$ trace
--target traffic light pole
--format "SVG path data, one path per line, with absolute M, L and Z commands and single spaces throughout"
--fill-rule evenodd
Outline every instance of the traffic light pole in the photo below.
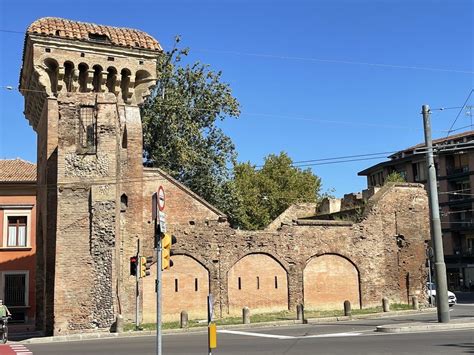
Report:
M 431 236 L 434 253 L 436 288 L 436 295 L 438 322 L 443 323 L 448 323 L 450 319 L 447 288 L 446 267 L 444 262 L 444 258 L 442 236 L 440 218 L 437 187 L 436 172 L 433 155 L 432 138 L 431 133 L 430 110 L 429 105 L 423 105 L 422 109 L 425 139 L 427 150 L 427 162 L 429 179 L 428 184 L 431 224 Z
M 157 223 L 157 219 L 155 219 L 155 242 L 157 254 L 157 268 L 156 291 L 156 327 L 157 331 L 156 342 L 157 355 L 162 355 L 162 342 L 161 319 L 161 312 L 162 314 L 161 306 L 162 284 L 162 251 L 161 232 L 159 224 Z

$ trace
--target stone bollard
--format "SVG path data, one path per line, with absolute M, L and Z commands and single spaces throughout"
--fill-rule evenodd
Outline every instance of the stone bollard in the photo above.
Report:
M 116 319 L 115 328 L 116 329 L 114 329 L 116 333 L 122 333 L 123 331 L 123 318 L 121 314 L 118 314 Z
M 414 310 L 419 310 L 419 304 L 418 297 L 416 296 L 412 296 L 412 306 Z
M 182 311 L 180 315 L 180 328 L 187 328 L 188 326 L 188 313 L 186 311 Z
M 390 310 L 390 308 L 389 299 L 385 297 L 382 300 L 383 312 L 389 312 Z
M 248 307 L 244 307 L 242 310 L 243 322 L 243 324 L 250 324 L 250 311 Z
M 302 321 L 300 322 L 304 323 L 304 306 L 303 304 L 299 304 L 296 306 L 297 316 L 297 320 Z
M 352 313 L 351 315 L 351 304 L 349 300 L 345 300 L 347 301 L 344 301 L 344 315 L 350 317 L 351 317 Z

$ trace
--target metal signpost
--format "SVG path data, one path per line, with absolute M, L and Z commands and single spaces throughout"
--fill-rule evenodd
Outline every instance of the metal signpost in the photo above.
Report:
M 162 341 L 161 318 L 162 311 L 161 308 L 162 284 L 162 243 L 161 239 L 162 233 L 166 233 L 166 217 L 164 212 L 165 204 L 165 193 L 163 187 L 159 185 L 158 191 L 152 196 L 152 217 L 154 221 L 156 255 L 157 255 L 157 268 L 156 291 L 156 326 L 157 330 L 156 343 L 157 355 L 162 355 Z
M 208 355 L 212 355 L 212 349 L 216 348 L 217 344 L 216 329 L 216 324 L 212 323 L 213 315 L 213 298 L 212 294 L 209 294 L 207 298 L 208 320 Z
M 139 261 L 140 245 L 140 241 L 138 238 L 137 243 L 137 249 L 135 265 L 136 276 L 135 274 L 136 282 L 136 309 L 135 320 L 136 330 L 139 330 Z

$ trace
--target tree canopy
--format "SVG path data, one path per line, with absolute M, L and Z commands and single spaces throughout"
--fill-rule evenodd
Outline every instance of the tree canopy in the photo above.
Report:
M 239 163 L 234 166 L 234 181 L 240 204 L 238 213 L 236 213 L 237 219 L 233 223 L 243 229 L 261 229 L 265 227 L 291 205 L 300 202 L 314 202 L 318 200 L 321 187 L 320 178 L 314 175 L 310 169 L 303 170 L 294 166 L 290 157 L 286 153 L 282 152 L 278 155 L 271 154 L 265 158 L 265 163 L 261 169 L 257 169 L 255 165 L 248 163 Z
M 209 66 L 199 62 L 182 66 L 180 62 L 188 53 L 188 49 L 177 49 L 176 44 L 180 41 L 177 36 L 175 47 L 170 51 L 165 53 L 159 58 L 157 66 L 158 82 L 142 109 L 142 116 L 144 137 L 144 156 L 145 164 L 162 168 L 179 181 L 183 183 L 205 199 L 219 208 L 223 207 L 223 201 L 228 200 L 229 189 L 228 182 L 230 169 L 236 158 L 235 147 L 231 140 L 215 123 L 227 117 L 238 117 L 240 113 L 238 101 L 233 97 L 229 84 L 222 82 L 222 73 L 211 70 Z
M 320 179 L 309 170 L 302 170 L 292 166 L 292 161 L 286 153 L 266 156 L 264 167 L 259 169 L 249 163 L 237 163 L 235 147 L 231 140 L 217 125 L 219 121 L 229 117 L 237 118 L 240 114 L 239 103 L 232 94 L 229 84 L 222 82 L 222 73 L 213 71 L 209 66 L 198 62 L 192 64 L 182 65 L 181 60 L 188 55 L 188 49 L 177 49 L 178 37 L 174 48 L 160 57 L 157 64 L 158 81 L 150 96 L 142 107 L 143 136 L 144 144 L 143 152 L 145 165 L 159 167 L 225 213 L 233 226 L 245 229 L 262 229 L 293 203 L 298 202 L 316 202 L 320 188 Z

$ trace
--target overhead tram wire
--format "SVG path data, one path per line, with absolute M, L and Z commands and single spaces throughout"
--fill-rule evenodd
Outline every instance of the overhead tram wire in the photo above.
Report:
M 361 62 L 345 60 L 330 59 L 306 57 L 276 55 L 272 54 L 256 53 L 222 50 L 218 50 L 200 49 L 198 48 L 193 50 L 198 52 L 236 55 L 243 56 L 267 58 L 273 59 L 292 60 L 329 63 L 342 64 L 361 65 L 386 68 L 398 69 L 421 70 L 427 71 L 448 72 L 467 74 L 474 74 L 474 71 L 454 69 L 435 68 L 429 67 L 409 66 L 390 64 L 379 63 Z
M 453 133 L 453 130 L 452 130 L 458 119 L 461 114 L 466 106 L 466 105 L 469 100 L 471 96 L 474 91 L 474 89 L 471 89 L 471 90 L 465 101 L 455 118 L 454 121 L 448 131 L 446 136 L 447 138 L 452 131 Z

